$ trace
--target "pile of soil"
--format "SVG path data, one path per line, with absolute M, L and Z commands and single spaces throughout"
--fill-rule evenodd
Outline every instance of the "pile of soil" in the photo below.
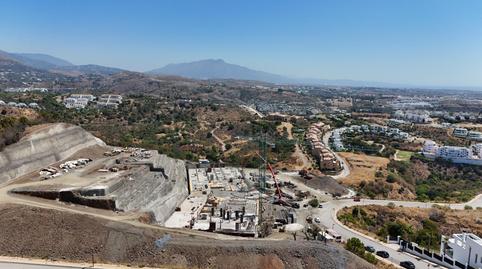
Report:
M 96 262 L 121 264 L 140 267 L 145 266 L 155 267 L 160 266 L 172 268 L 312 268 L 374 268 L 372 266 L 334 243 L 326 245 L 320 242 L 283 240 L 275 241 L 246 239 L 232 240 L 217 240 L 194 235 L 189 236 L 173 233 L 167 234 L 161 229 L 151 228 L 105 220 L 83 215 L 47 209 L 15 205 L 0 205 L 0 256 L 16 256 L 58 260 L 90 262 L 93 256 Z M 157 239 L 165 239 L 165 244 L 156 244 Z
M 326 191 L 326 192 L 339 195 L 343 195 L 348 194 L 348 190 L 334 179 L 333 177 L 329 176 L 324 176 L 316 175 L 312 173 L 311 175 L 312 179 L 308 180 L 301 177 L 299 177 L 299 181 L 304 183 L 305 185 L 315 189 Z

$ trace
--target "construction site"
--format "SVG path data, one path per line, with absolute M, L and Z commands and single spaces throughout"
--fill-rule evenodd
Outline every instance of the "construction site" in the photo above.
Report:
M 122 148 L 109 146 L 80 127 L 64 124 L 49 124 L 30 128 L 19 142 L 9 146 L 0 153 L 0 211 L 4 217 L 1 223 L 0 255 L 60 258 L 75 261 L 85 261 L 92 257 L 84 253 L 94 253 L 94 259 L 108 263 L 121 263 L 138 266 L 179 265 L 187 267 L 207 268 L 211 262 L 217 265 L 211 268 L 238 268 L 232 265 L 237 264 L 243 268 L 265 268 L 266 264 L 271 268 L 317 268 L 328 261 L 333 269 L 340 264 L 357 268 L 350 254 L 345 252 L 339 257 L 335 253 L 342 251 L 335 246 L 313 255 L 318 256 L 315 260 L 303 261 L 300 250 L 323 249 L 320 245 L 298 242 L 295 250 L 291 245 L 272 241 L 238 241 L 233 239 L 242 237 L 261 238 L 268 237 L 274 233 L 284 233 L 284 225 L 298 222 L 296 209 L 307 205 L 307 201 L 316 196 L 306 190 L 300 189 L 284 175 L 281 180 L 266 160 L 259 169 L 217 166 L 203 160 L 197 163 L 190 163 L 172 158 L 154 151 L 137 148 Z M 243 249 L 243 254 L 232 260 L 222 259 L 235 249 Z M 26 238 L 38 237 L 45 244 L 32 246 Z M 211 246 L 209 259 L 202 250 L 208 240 Z M 150 244 L 156 245 L 156 249 L 146 248 Z M 50 235 L 55 229 L 60 235 Z M 22 228 L 12 230 L 18 224 Z M 92 238 L 98 232 L 100 237 Z M 313 266 L 306 267 L 306 261 Z M 38 222 L 46 224 L 33 225 Z M 281 238 L 292 238 L 288 235 Z
M 9 193 L 25 195 L 122 213 L 130 213 L 134 215 L 148 214 L 151 222 L 162 225 L 179 204 L 188 196 L 187 177 L 184 161 L 172 159 L 155 151 L 149 151 L 137 148 L 120 148 L 110 147 L 78 127 L 59 124 L 42 129 L 2 152 L 0 160 L 9 160 L 8 164 L 1 167 L 3 183 L 8 183 L 10 178 L 21 184 L 10 185 L 7 189 Z M 55 140 L 64 139 L 69 143 L 51 143 Z M 66 136 L 66 132 L 76 133 L 76 136 Z M 77 140 L 71 139 L 78 136 Z M 52 146 L 48 150 L 44 148 Z M 48 152 L 52 153 L 45 157 Z
M 249 169 L 233 167 L 215 167 L 206 160 L 201 160 L 197 163 L 188 163 L 168 157 L 157 152 L 138 148 L 120 148 L 108 146 L 79 127 L 60 124 L 39 128 L 1 153 L 1 160 L 8 160 L 2 168 L 2 183 L 16 182 L 3 189 L 11 195 L 20 195 L 40 198 L 66 204 L 70 204 L 111 211 L 132 218 L 142 218 L 143 221 L 172 228 L 184 228 L 202 231 L 249 237 L 267 237 L 271 231 L 286 224 L 296 222 L 296 210 L 310 199 L 315 197 L 308 191 L 298 190 L 294 183 L 286 180 L 277 180 L 276 172 L 261 154 L 260 157 L 265 161 L 259 169 Z M 278 217 L 281 210 L 289 219 Z M 53 143 L 63 139 L 65 143 Z M 268 225 L 271 229 L 259 229 Z

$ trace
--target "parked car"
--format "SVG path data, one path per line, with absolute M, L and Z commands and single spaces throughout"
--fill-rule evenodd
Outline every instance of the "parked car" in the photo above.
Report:
M 319 204 L 318 208 L 323 208 L 323 205 L 321 204 Z
M 361 198 L 359 196 L 355 196 L 353 199 L 354 202 L 360 202 L 361 200 Z
M 365 250 L 368 252 L 373 253 L 375 252 L 375 248 L 371 246 L 365 246 Z
M 400 261 L 400 266 L 407 269 L 414 269 L 416 268 L 414 264 L 412 263 L 414 262 L 408 261 L 402 261 L 401 263 Z
M 377 250 L 376 255 L 381 257 L 384 258 L 389 258 L 389 253 L 386 251 L 378 251 Z
M 313 220 L 317 223 L 320 223 L 321 221 L 319 217 L 317 217 Z

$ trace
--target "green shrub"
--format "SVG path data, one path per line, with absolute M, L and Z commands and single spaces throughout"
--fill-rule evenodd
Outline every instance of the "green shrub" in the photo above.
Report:
M 309 201 L 309 205 L 315 208 L 317 208 L 319 206 L 319 202 L 317 198 L 315 198 Z

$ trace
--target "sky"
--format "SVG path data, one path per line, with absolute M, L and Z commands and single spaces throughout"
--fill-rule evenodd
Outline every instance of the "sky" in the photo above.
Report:
M 413 85 L 464 86 L 482 87 L 482 0 L 316 0 L 312 1 L 264 0 L 135 0 L 2 0 L 0 4 L 0 50 L 11 52 L 26 52 L 45 53 L 65 59 L 77 64 L 96 64 L 118 67 L 136 71 L 147 71 L 168 64 L 214 58 L 255 69 L 298 78 L 345 79 L 409 84 Z

